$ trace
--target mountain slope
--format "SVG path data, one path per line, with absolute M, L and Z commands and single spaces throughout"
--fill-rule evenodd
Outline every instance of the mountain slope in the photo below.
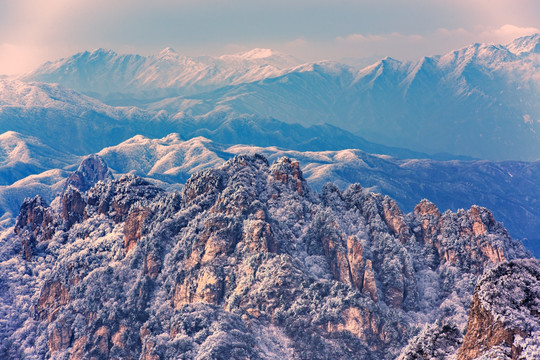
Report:
M 114 107 L 60 86 L 41 83 L 25 83 L 20 81 L 0 80 L 0 132 L 13 131 L 39 139 L 42 143 L 60 151 L 81 155 L 96 152 L 107 146 L 112 146 L 139 134 L 151 137 L 162 137 L 173 132 L 180 133 L 184 139 L 202 136 L 227 144 L 243 143 L 264 146 L 273 145 L 302 150 L 310 150 L 360 148 L 371 152 L 384 153 L 400 157 L 430 157 L 430 155 L 411 151 L 406 149 L 386 146 L 373 143 L 339 128 L 327 125 L 305 127 L 298 124 L 287 124 L 274 119 L 251 116 L 243 116 L 219 112 L 200 117 L 182 116 L 170 116 L 163 111 L 150 111 L 132 107 Z M 434 155 L 435 158 L 456 158 L 451 155 Z
M 150 100 L 175 95 L 186 95 L 230 85 L 253 81 L 281 74 L 286 69 L 298 65 L 299 61 L 289 56 L 267 49 L 256 49 L 242 53 L 217 57 L 205 57 L 193 58 L 181 55 L 169 47 L 158 54 L 150 56 L 130 55 L 120 55 L 110 50 L 98 49 L 91 52 L 86 51 L 65 59 L 46 63 L 32 73 L 24 77 L 24 80 L 59 83 L 74 90 L 114 103 L 122 103 L 126 101 L 139 99 L 144 103 Z
M 216 169 L 203 171 L 189 178 L 181 193 L 167 193 L 133 175 L 95 184 L 88 192 L 70 187 L 50 206 L 38 197 L 23 202 L 14 234 L 3 234 L 0 266 L 9 279 L 2 278 L 2 318 L 10 320 L 2 330 L 0 354 L 4 357 L 25 357 L 174 358 L 207 358 L 392 359 L 422 325 L 444 320 L 458 328 L 454 341 L 459 343 L 476 277 L 487 267 L 511 259 L 529 257 L 520 244 L 512 240 L 487 209 L 479 207 L 441 214 L 427 199 L 419 203 L 412 214 L 403 214 L 392 199 L 367 192 L 356 184 L 343 192 L 328 184 L 320 195 L 309 188 L 297 163 L 284 157 L 270 165 L 263 156 L 237 156 Z M 99 179 L 89 172 L 84 178 Z
M 125 104 L 144 106 L 155 111 L 166 110 L 172 114 L 196 116 L 225 112 L 254 115 L 306 126 L 325 123 L 351 131 L 373 142 L 429 153 L 443 152 L 495 160 L 535 160 L 540 158 L 540 91 L 539 34 L 517 39 L 506 45 L 475 44 L 440 56 L 426 57 L 415 62 L 403 62 L 387 58 L 360 70 L 333 62 L 323 62 L 301 65 L 286 56 L 259 49 L 247 53 L 216 58 L 187 58 L 167 49 L 158 56 L 119 55 L 110 51 L 98 50 L 91 53 L 83 53 L 45 65 L 26 79 L 57 82 L 102 99 L 110 99 L 111 92 L 118 91 L 117 98 L 125 98 Z
M 372 155 L 359 150 L 326 151 L 320 152 L 303 152 L 270 147 L 266 148 L 240 145 L 230 147 L 201 138 L 182 142 L 175 134 L 165 138 L 153 140 L 137 137 L 116 146 L 104 149 L 99 153 L 118 174 L 131 172 L 139 176 L 154 178 L 170 183 L 183 182 L 198 170 L 208 168 L 239 154 L 262 154 L 272 161 L 284 156 L 298 160 L 309 184 L 320 191 L 327 182 L 332 182 L 343 188 L 354 183 L 359 183 L 370 190 L 392 196 L 405 211 L 411 211 L 422 198 L 430 198 L 438 207 L 456 210 L 478 204 L 490 208 L 505 225 L 513 236 L 531 240 L 526 244 L 534 249 L 539 239 L 537 234 L 540 229 L 540 205 L 537 200 L 540 195 L 540 186 L 536 180 L 540 173 L 540 162 L 439 161 L 427 160 L 401 160 L 385 156 Z
M 372 191 L 392 196 L 404 211 L 411 211 L 421 199 L 428 198 L 441 208 L 456 210 L 476 204 L 490 208 L 498 219 L 504 223 L 511 235 L 517 238 L 527 238 L 526 246 L 539 255 L 540 205 L 537 200 L 540 196 L 540 188 L 537 179 L 540 175 L 540 162 L 439 161 L 429 160 L 401 160 L 387 156 L 370 154 L 359 150 L 319 151 L 297 151 L 274 147 L 259 147 L 243 145 L 224 145 L 201 137 L 183 141 L 179 134 L 171 134 L 159 140 L 136 136 L 120 144 L 102 149 L 98 154 L 103 157 L 117 176 L 129 173 L 143 177 L 169 189 L 179 189 L 195 172 L 215 166 L 239 154 L 262 154 L 272 161 L 284 156 L 296 159 L 300 164 L 308 183 L 319 191 L 328 182 L 333 182 L 342 189 L 356 182 Z M 31 176 L 15 183 L 0 187 L 0 213 L 5 224 L 12 224 L 23 199 L 40 193 L 49 202 L 56 194 L 50 187 L 62 179 L 56 175 L 66 174 L 64 170 L 58 170 L 52 182 L 49 172 Z M 69 159 L 63 158 L 49 160 L 65 164 Z M 74 169 L 78 156 L 67 168 Z M 54 185 L 57 191 L 62 186 Z M 55 169 L 54 166 L 44 170 Z
M 44 144 L 37 138 L 23 135 L 13 131 L 9 131 L 0 135 L 0 186 L 11 184 L 30 175 L 40 173 L 44 171 L 57 168 L 62 169 L 71 166 L 80 160 L 74 155 L 56 150 Z
M 237 112 L 275 118 L 286 122 L 307 125 L 326 123 L 349 130 L 375 142 L 430 153 L 445 152 L 495 160 L 537 160 L 540 156 L 540 101 L 540 64 L 538 54 L 534 52 L 513 53 L 509 50 L 516 46 L 535 48 L 538 36 L 516 40 L 507 47 L 478 44 L 441 56 L 427 57 L 413 63 L 404 63 L 388 58 L 361 70 L 329 62 L 301 66 L 281 76 L 219 89 L 208 93 L 169 99 L 148 105 L 152 110 L 165 109 L 170 112 L 178 111 L 195 115 L 210 113 L 217 110 Z

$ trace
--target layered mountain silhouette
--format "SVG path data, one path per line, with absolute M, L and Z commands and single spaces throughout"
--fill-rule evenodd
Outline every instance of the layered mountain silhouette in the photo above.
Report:
M 188 58 L 167 50 L 156 56 L 119 55 L 111 51 L 99 50 L 77 54 L 69 58 L 46 64 L 24 79 L 59 83 L 113 104 L 134 105 L 157 111 L 165 110 L 172 116 L 197 116 L 223 112 L 254 115 L 307 126 L 324 123 L 342 128 L 373 142 L 429 153 L 442 152 L 494 160 L 537 160 L 540 156 L 540 101 L 538 70 L 540 65 L 538 53 L 540 34 L 517 39 L 506 45 L 475 44 L 440 56 L 426 57 L 415 62 L 402 62 L 388 57 L 370 66 L 360 69 L 332 62 L 302 64 L 284 55 L 258 49 L 248 53 L 212 58 Z M 120 92 L 112 98 L 111 91 Z M 122 98 L 122 103 L 113 99 Z

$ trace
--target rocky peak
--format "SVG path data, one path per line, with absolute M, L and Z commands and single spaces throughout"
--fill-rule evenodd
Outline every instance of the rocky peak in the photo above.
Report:
M 532 259 L 504 262 L 486 271 L 476 286 L 469 314 L 466 333 L 461 347 L 458 353 L 458 360 L 465 360 L 474 359 L 482 355 L 486 358 L 511 359 L 534 359 L 538 354 L 534 355 L 540 348 L 540 261 Z
M 270 173 L 274 180 L 283 184 L 297 192 L 300 195 L 304 195 L 307 189 L 306 182 L 304 178 L 298 162 L 292 160 L 287 157 L 280 157 L 270 168 Z
M 86 202 L 85 201 L 82 194 L 74 187 L 70 186 L 63 192 L 61 199 L 61 217 L 65 222 L 66 227 L 69 229 L 74 224 L 79 222 L 83 220 L 85 213 Z
M 414 213 L 420 216 L 428 216 L 438 217 L 442 216 L 435 204 L 426 199 L 423 199 L 416 205 L 414 209 Z
M 94 154 L 87 157 L 82 161 L 77 170 L 70 175 L 66 180 L 65 189 L 71 186 L 81 191 L 86 191 L 99 181 L 111 180 L 113 176 L 104 160 L 98 154 Z
M 111 217 L 117 223 L 125 221 L 129 213 L 132 206 L 137 203 L 143 203 L 151 201 L 164 191 L 158 188 L 142 178 L 131 175 L 125 175 L 120 178 L 104 183 L 105 182 L 97 183 L 88 193 L 87 206 L 86 210 L 89 216 L 96 214 L 103 214 Z
M 393 200 L 382 195 L 369 193 L 356 184 L 343 191 L 331 184 L 325 186 L 321 195 L 310 190 L 296 161 L 283 157 L 270 166 L 264 156 L 235 156 L 220 167 L 194 174 L 179 193 L 168 194 L 143 179 L 130 175 L 113 180 L 99 181 L 86 192 L 69 185 L 60 198 L 59 226 L 53 227 L 57 233 L 43 255 L 55 261 L 42 261 L 39 266 L 50 267 L 41 273 L 34 299 L 39 327 L 49 329 L 38 350 L 55 356 L 70 353 L 74 357 L 131 358 L 194 358 L 217 352 L 228 358 L 290 358 L 394 358 L 417 330 L 412 318 L 432 323 L 439 317 L 449 317 L 447 308 L 462 306 L 454 299 L 471 297 L 474 284 L 472 280 L 487 267 L 504 260 L 527 256 L 485 209 L 475 207 L 467 211 L 440 213 L 433 204 L 423 200 L 412 214 L 404 214 Z M 50 225 L 42 220 L 48 208 L 41 199 L 25 204 L 16 231 L 40 234 Z M 462 335 L 455 326 L 448 325 L 441 332 L 433 331 L 423 337 L 436 344 L 446 344 L 437 335 L 449 331 L 454 337 Z
M 53 212 L 43 198 L 38 195 L 33 198 L 25 199 L 21 206 L 14 230 L 17 235 L 21 238 L 22 246 L 22 255 L 27 261 L 31 260 L 33 249 L 37 243 L 51 239 L 55 231 L 54 224 L 54 219 Z

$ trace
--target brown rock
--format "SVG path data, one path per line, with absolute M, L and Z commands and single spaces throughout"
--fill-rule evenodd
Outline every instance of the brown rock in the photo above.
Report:
M 371 260 L 366 259 L 366 264 L 365 269 L 364 280 L 362 288 L 362 292 L 370 297 L 373 301 L 377 303 L 378 301 L 377 288 L 373 269 Z
M 43 199 L 38 195 L 32 199 L 26 199 L 21 206 L 14 230 L 21 240 L 22 248 L 21 252 L 26 261 L 30 261 L 35 246 L 38 242 L 47 241 L 51 239 L 54 233 L 54 216 L 52 211 Z
M 66 324 L 62 322 L 57 322 L 49 335 L 48 341 L 47 343 L 49 351 L 52 353 L 59 350 L 65 349 L 69 347 L 71 341 L 72 331 L 70 327 Z
M 272 167 L 272 175 L 275 181 L 288 185 L 301 196 L 306 192 L 305 185 L 305 181 L 301 170 L 298 161 L 292 161 L 286 157 L 281 157 Z
M 85 158 L 81 163 L 76 171 L 71 174 L 66 180 L 65 189 L 71 186 L 81 191 L 86 191 L 88 190 L 99 181 L 108 180 L 113 178 L 105 162 L 100 156 L 94 154 Z
M 71 228 L 73 224 L 77 223 L 83 220 L 85 213 L 86 202 L 84 200 L 80 192 L 76 189 L 72 187 L 69 187 L 62 196 L 61 201 L 61 217 L 65 222 L 67 229 Z
M 85 334 L 84 336 L 74 340 L 70 353 L 70 360 L 82 360 L 86 358 L 86 347 L 88 344 L 88 338 Z
M 435 246 L 439 251 L 440 244 L 438 243 L 437 236 L 440 231 L 440 224 L 441 214 L 435 205 L 429 201 L 424 198 L 420 203 L 416 205 L 414 209 L 414 213 L 419 220 L 422 228 L 422 232 L 421 236 L 425 244 L 430 244 Z
M 383 218 L 386 223 L 391 230 L 398 236 L 402 244 L 406 243 L 410 238 L 409 227 L 405 223 L 403 214 L 396 202 L 388 197 L 385 197 L 382 203 L 383 207 Z
M 161 270 L 161 262 L 159 258 L 153 253 L 150 253 L 146 256 L 143 269 L 144 273 L 148 275 L 152 280 L 155 280 L 159 274 Z
M 518 359 L 522 349 L 513 346 L 514 339 L 516 335 L 528 337 L 522 330 L 506 328 L 500 321 L 495 321 L 492 314 L 487 310 L 483 308 L 477 294 L 475 294 L 472 301 L 467 324 L 467 331 L 462 345 L 458 352 L 457 360 L 471 360 L 481 355 L 489 349 L 495 346 L 504 345 L 511 349 L 511 359 Z
M 156 354 L 154 350 L 155 344 L 153 341 L 146 341 L 144 344 L 143 348 L 143 352 L 141 355 L 140 360 L 160 360 L 160 358 L 158 354 Z
M 385 336 L 384 332 L 380 327 L 376 320 L 369 312 L 363 311 L 355 307 L 349 307 L 342 312 L 342 320 L 339 324 L 332 323 L 328 323 L 327 327 L 327 331 L 331 333 L 336 332 L 348 331 L 369 345 L 370 349 L 373 351 L 380 349 L 383 344 L 378 340 L 384 340 Z
M 351 277 L 351 281 L 353 286 L 360 291 L 362 291 L 364 282 L 364 273 L 365 263 L 363 257 L 363 249 L 362 245 L 358 239 L 353 236 L 349 236 L 347 240 L 347 258 L 349 265 Z
M 253 253 L 258 253 L 277 252 L 277 244 L 272 234 L 270 224 L 269 224 L 263 220 L 251 220 L 244 226 L 242 240 L 246 252 Z M 264 211 L 262 211 L 263 217 L 264 215 Z
M 110 339 L 110 333 L 109 329 L 105 326 L 99 327 L 94 334 L 93 340 L 94 346 L 92 350 L 93 354 L 97 352 L 100 355 L 99 358 L 108 358 L 109 354 L 110 344 L 109 345 Z
M 220 274 L 213 267 L 205 266 L 197 273 L 190 274 L 183 280 L 185 281 L 176 284 L 175 291 L 173 297 L 173 306 L 178 309 L 183 305 L 192 303 L 203 302 L 213 304 L 219 304 L 223 298 L 224 288 L 224 280 Z
M 36 309 L 38 316 L 41 319 L 47 318 L 49 322 L 53 321 L 58 309 L 62 306 L 66 305 L 71 299 L 69 293 L 69 289 L 58 280 L 46 282 L 41 292 Z
M 423 216 L 429 215 L 430 216 L 438 217 L 442 216 L 438 209 L 433 203 L 426 199 L 422 199 L 420 203 L 416 205 L 414 209 L 414 213 Z
M 143 233 L 143 227 L 146 220 L 151 216 L 151 212 L 149 208 L 139 208 L 131 211 L 127 217 L 125 221 L 124 228 L 124 247 L 126 255 L 136 244 L 141 237 Z

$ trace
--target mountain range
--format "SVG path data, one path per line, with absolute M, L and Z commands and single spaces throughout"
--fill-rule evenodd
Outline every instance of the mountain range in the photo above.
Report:
M 494 160 L 537 160 L 540 156 L 540 142 L 537 135 L 540 131 L 540 62 L 539 51 L 540 34 L 517 39 L 506 45 L 475 44 L 440 56 L 425 57 L 415 62 L 403 62 L 388 58 L 361 69 L 327 61 L 303 64 L 288 57 L 268 50 L 257 49 L 251 52 L 215 58 L 188 58 L 167 50 L 156 56 L 119 55 L 111 51 L 99 50 L 82 53 L 44 65 L 23 79 L 59 83 L 116 105 L 121 102 L 111 100 L 111 91 L 121 91 L 122 105 L 134 105 L 156 111 L 164 110 L 172 117 L 197 116 L 225 112 L 271 118 L 288 123 L 298 123 L 305 126 L 327 124 L 342 128 L 373 142 L 428 153 L 448 153 Z
M 406 211 L 411 211 L 420 200 L 428 198 L 441 208 L 456 211 L 476 204 L 492 209 L 497 220 L 503 222 L 513 237 L 525 239 L 527 247 L 538 255 L 540 239 L 537 235 L 540 228 L 540 185 L 537 180 L 540 175 L 540 162 L 448 161 L 424 159 L 403 160 L 386 155 L 377 155 L 354 149 L 328 151 L 301 151 L 275 147 L 259 147 L 251 145 L 226 145 L 201 137 L 184 141 L 179 134 L 174 133 L 160 139 L 153 139 L 138 135 L 117 145 L 105 148 L 97 152 L 107 163 L 115 175 L 134 174 L 169 189 L 180 189 L 189 177 L 198 172 L 215 166 L 239 154 L 262 154 L 272 162 L 284 156 L 295 159 L 299 162 L 307 181 L 314 189 L 321 190 L 325 184 L 331 182 L 343 189 L 356 182 L 373 192 L 389 195 Z M 23 199 L 39 194 L 47 201 L 54 199 L 60 190 L 68 172 L 76 168 L 83 157 L 61 152 L 56 152 L 49 146 L 41 143 L 39 139 L 12 132 L 0 136 L 4 150 L 10 142 L 19 144 L 17 150 L 31 148 L 37 154 L 47 154 L 47 161 L 32 153 L 18 161 L 4 162 L 4 167 L 0 167 L 0 174 L 10 174 L 9 178 L 0 179 L 6 184 L 0 187 L 0 209 L 4 214 L 1 218 L 5 226 L 12 225 Z M 6 156 L 12 159 L 18 156 L 15 149 Z M 14 179 L 13 169 L 21 169 L 18 178 Z
M 0 358 L 111 359 L 431 359 L 444 360 L 537 359 L 540 355 L 540 264 L 525 247 L 540 255 L 540 101 L 540 38 L 538 33 L 503 45 L 476 44 L 442 55 L 405 63 L 388 57 L 364 68 L 326 61 L 307 63 L 265 48 L 221 57 L 186 57 L 169 48 L 154 56 L 124 55 L 101 49 L 50 62 L 19 79 L 0 78 L 0 274 Z
M 466 210 L 440 212 L 434 204 L 423 199 L 406 215 L 390 197 L 370 193 L 357 184 L 342 191 L 328 183 L 319 194 L 307 185 L 298 163 L 284 156 L 271 164 L 262 155 L 239 155 L 218 166 L 192 175 L 180 192 L 167 192 L 136 176 L 128 175 L 113 179 L 104 160 L 96 155 L 84 159 L 66 181 L 63 191 L 50 205 L 39 196 L 23 201 L 14 231 L 0 233 L 0 268 L 7 277 L 1 277 L 0 310 L 2 317 L 0 356 L 8 358 L 90 358 L 157 359 L 161 358 L 226 359 L 414 359 L 419 357 L 473 359 L 488 355 L 503 359 L 538 356 L 540 264 L 496 222 L 488 209 L 474 206 Z

